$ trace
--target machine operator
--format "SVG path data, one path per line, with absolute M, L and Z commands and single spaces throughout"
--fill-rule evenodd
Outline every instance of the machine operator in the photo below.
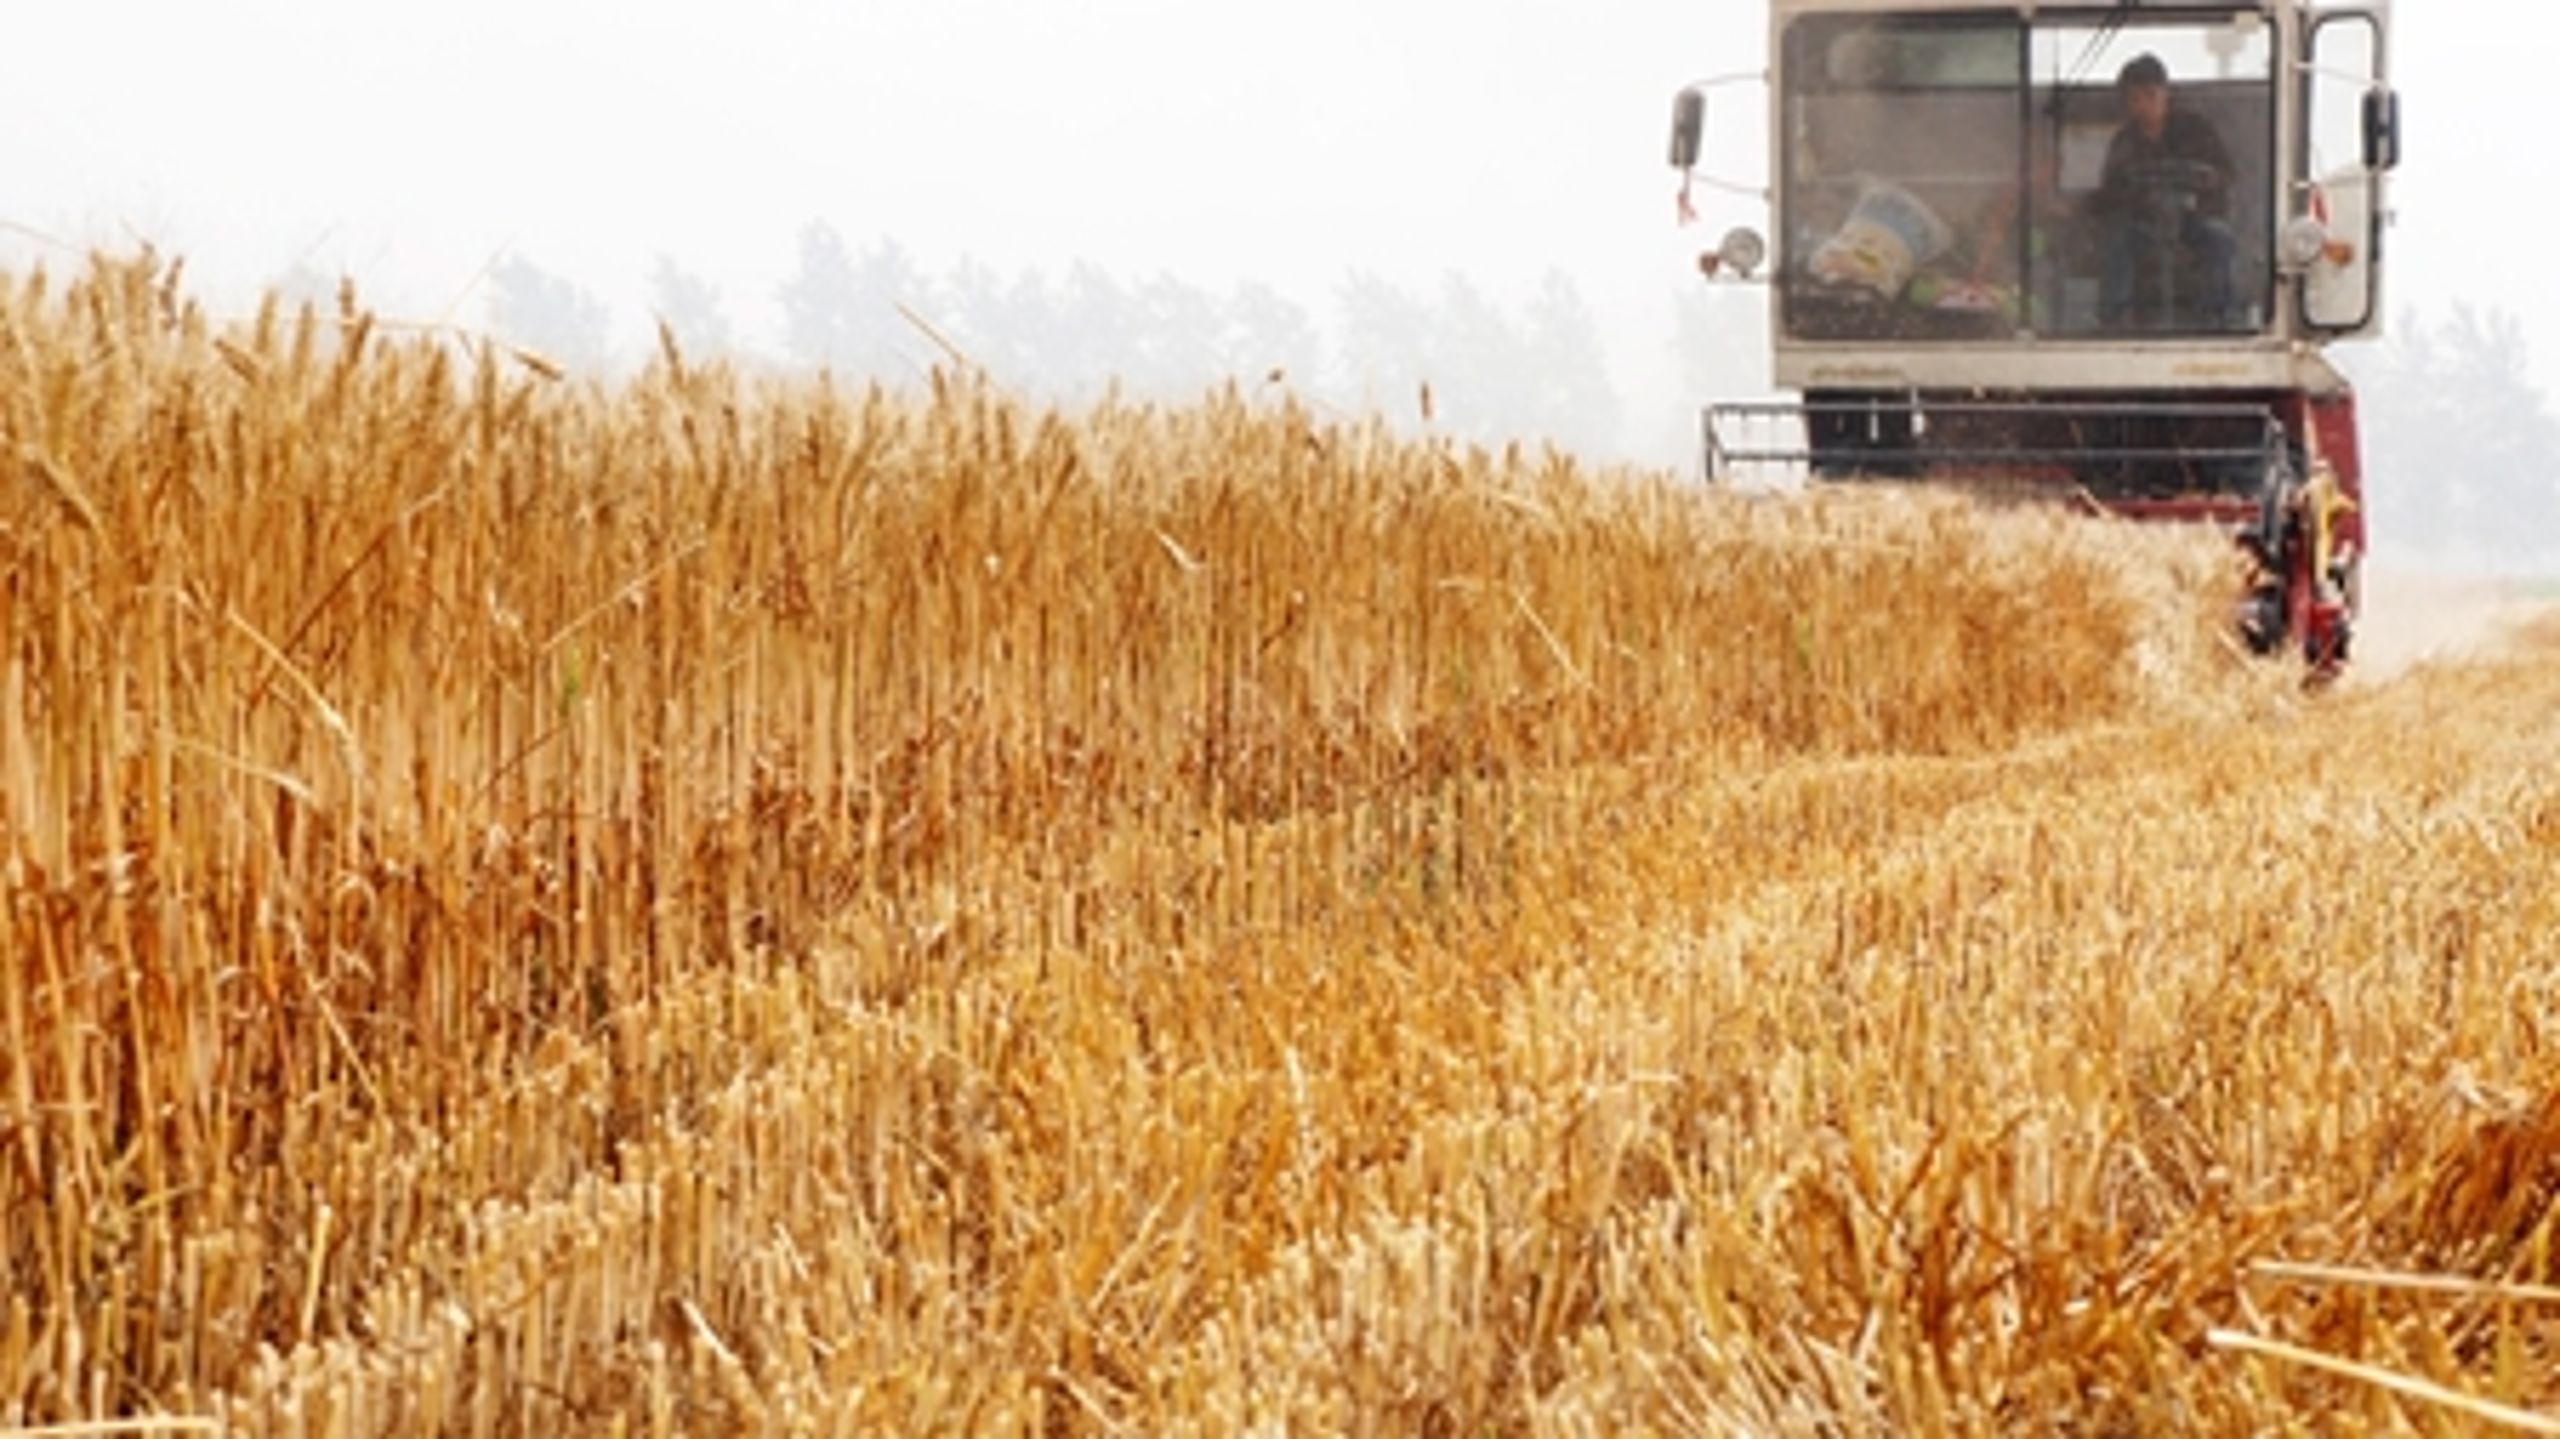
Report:
M 2176 105 L 2166 65 L 2155 55 L 2143 54 L 2128 62 L 2118 74 L 2117 89 L 2123 120 L 2106 153 L 2100 185 L 2088 204 L 2104 238 L 2099 317 L 2105 325 L 2134 328 L 2221 328 L 2231 323 L 2238 244 L 2228 217 L 2233 167 L 2221 136 L 2208 118 Z

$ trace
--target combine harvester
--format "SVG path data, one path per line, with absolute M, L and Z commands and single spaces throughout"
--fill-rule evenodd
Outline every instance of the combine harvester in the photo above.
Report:
M 1712 405 L 1705 416 L 1706 469 L 1719 482 L 1783 472 L 1825 480 L 1919 480 L 2068 501 L 2132 519 L 2216 524 L 2235 536 L 2250 569 L 2238 623 L 2258 653 L 2298 652 L 2320 674 L 2346 662 L 2357 615 L 2366 538 L 2354 395 L 2325 348 L 2380 331 L 2385 178 L 2400 158 L 2399 103 L 2387 80 L 2387 5 L 2321 7 L 2304 0 L 2128 0 L 2113 5 L 1962 0 L 1773 0 L 1769 71 L 1698 83 L 1677 96 L 1670 158 L 1683 175 L 1683 220 L 1695 181 L 1762 197 L 1775 239 L 1741 225 L 1700 261 L 1709 278 L 1770 284 L 1775 384 L 1799 400 Z M 1698 175 L 1712 96 L 1754 85 L 1767 89 L 1771 171 L 1767 189 Z

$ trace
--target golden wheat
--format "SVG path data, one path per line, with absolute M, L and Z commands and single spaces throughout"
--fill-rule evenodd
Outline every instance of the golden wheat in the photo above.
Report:
M 0 1425 L 220 1423 L 247 1432 L 1999 1432 L 2430 1428 L 2560 1407 L 2550 1230 L 2560 1196 L 2558 648 L 2314 700 L 2228 661 L 2214 634 L 2224 555 L 2208 540 L 1894 495 L 1747 502 L 1527 452 L 1482 453 L 1219 394 L 1194 407 L 1039 414 L 956 374 L 915 400 L 660 360 L 628 385 L 577 384 L 530 358 L 336 309 L 216 324 L 154 264 L 102 261 L 64 288 L 30 275 L 0 293 L 0 443 L 19 460 L 0 501 Z

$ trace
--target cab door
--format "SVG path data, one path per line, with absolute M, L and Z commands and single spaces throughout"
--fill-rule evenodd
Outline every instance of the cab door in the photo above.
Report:
M 2400 159 L 2399 99 L 2390 86 L 2387 64 L 2387 11 L 2375 7 L 2319 11 L 2310 18 L 2304 41 L 2302 192 L 2297 212 L 2317 222 L 2326 238 L 2320 252 L 2301 271 L 2301 302 L 2305 328 L 2328 337 L 2378 332 L 2383 309 L 2382 280 L 2387 209 L 2385 181 Z

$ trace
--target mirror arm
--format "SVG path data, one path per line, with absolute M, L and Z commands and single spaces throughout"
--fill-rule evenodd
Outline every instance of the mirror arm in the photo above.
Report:
M 1671 157 L 1672 167 L 1683 175 L 1683 203 L 1685 215 L 1687 187 L 1693 184 L 1771 204 L 1774 198 L 1772 188 L 1697 173 L 1696 165 L 1703 147 L 1708 92 L 1752 84 L 1767 86 L 1771 80 L 1771 71 L 1764 69 L 1728 72 L 1695 80 L 1681 87 L 1675 98 L 1674 134 Z
M 1736 196 L 1758 200 L 1766 204 L 1774 199 L 1769 186 L 1751 184 L 1703 174 L 1693 174 L 1690 178 L 1698 185 Z

